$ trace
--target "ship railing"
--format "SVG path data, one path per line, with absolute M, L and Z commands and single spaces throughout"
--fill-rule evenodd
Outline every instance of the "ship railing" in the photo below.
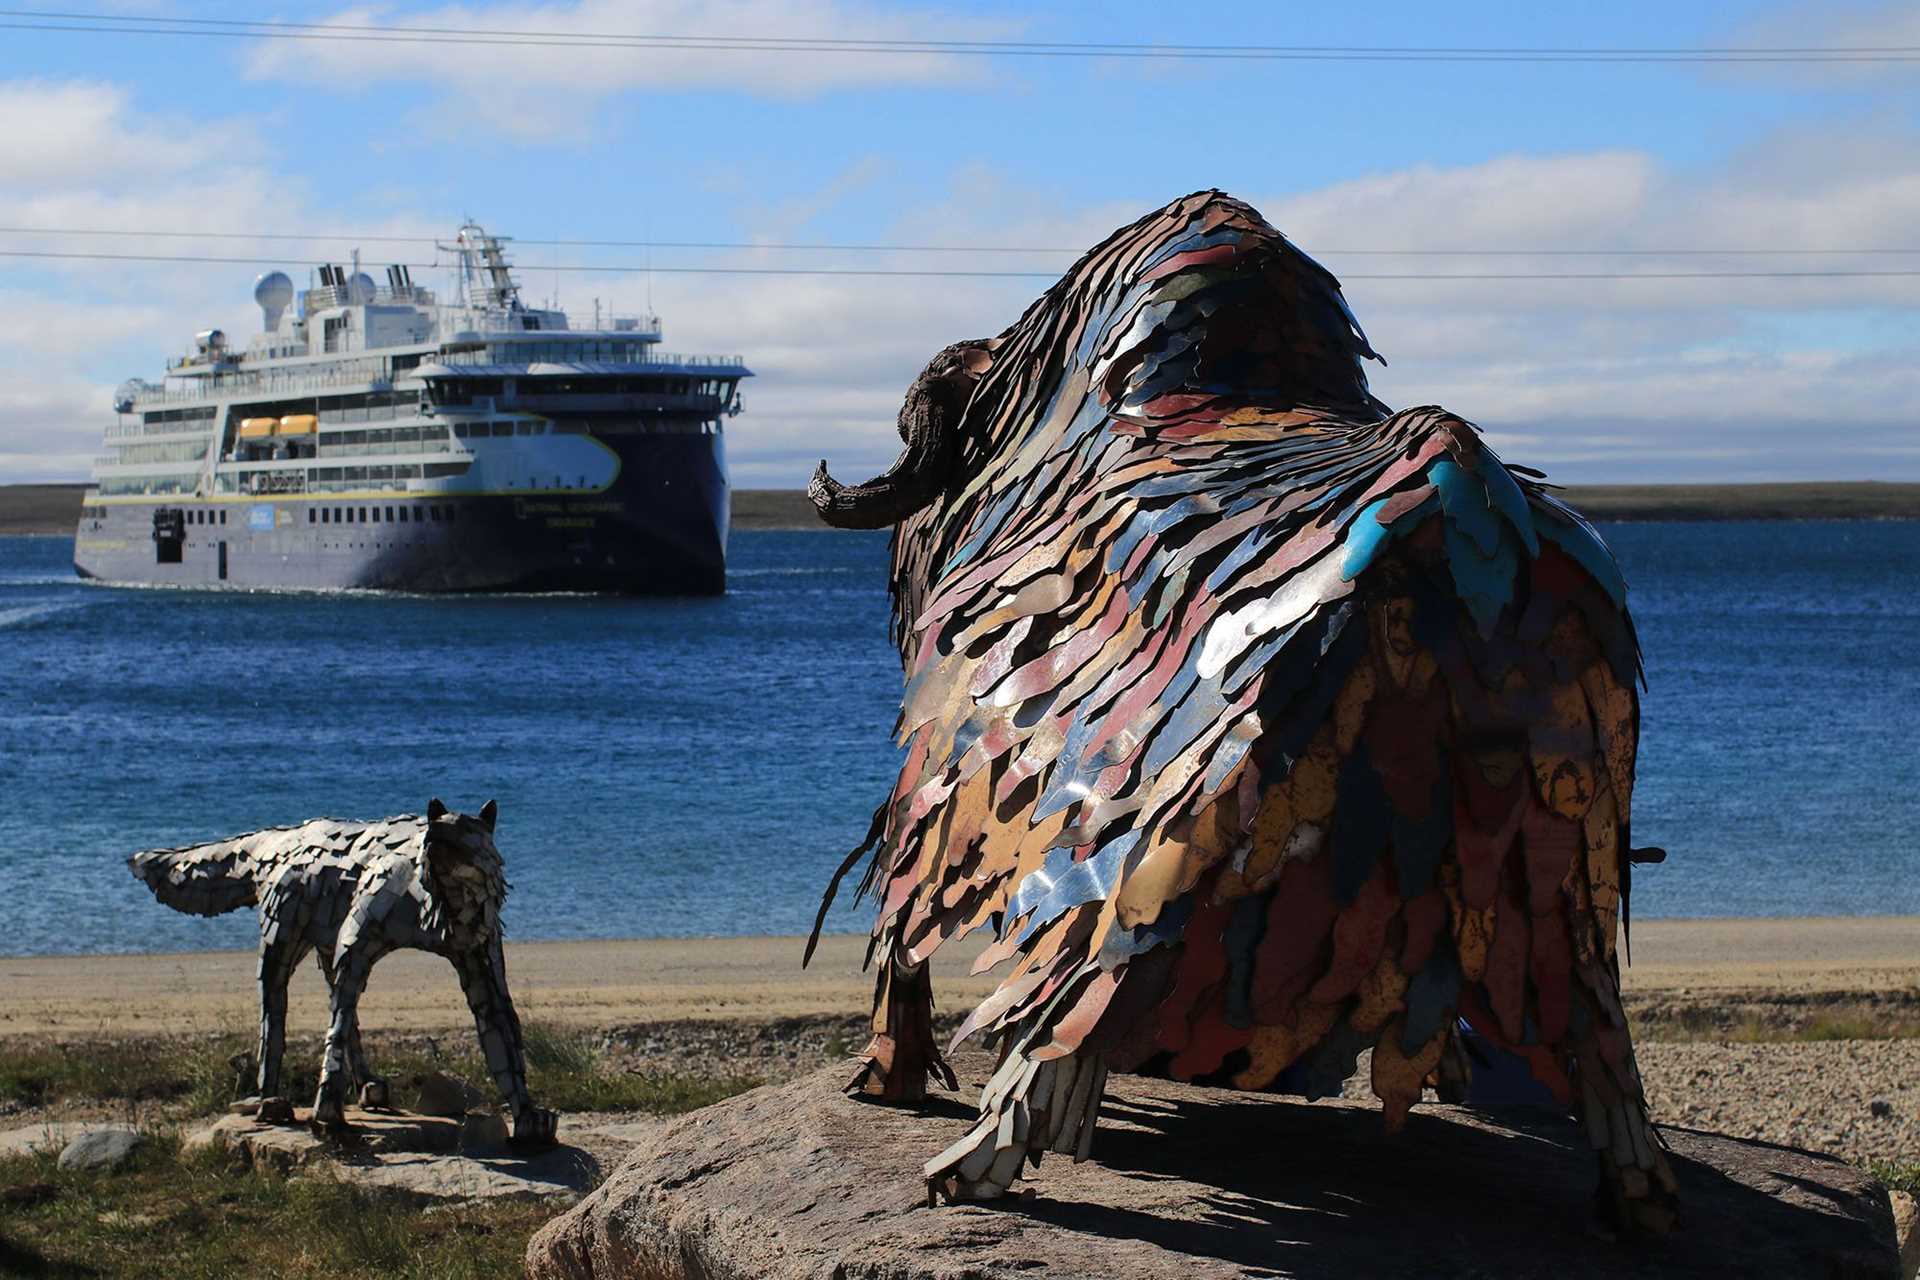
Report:
M 378 305 L 432 305 L 435 297 L 430 290 L 419 286 L 397 289 L 384 285 L 378 285 L 366 301 Z M 306 309 L 308 313 L 336 306 L 357 305 L 345 286 L 318 286 L 306 290 Z
M 626 338 L 656 342 L 661 338 L 662 330 L 659 317 L 645 314 L 603 313 L 598 322 L 603 331 L 617 332 Z
M 649 352 L 642 359 L 617 359 L 580 355 L 557 349 L 541 353 L 537 360 L 500 360 L 491 350 L 451 352 L 433 357 L 434 362 L 450 366 L 471 365 L 497 365 L 523 367 L 531 363 L 584 364 L 607 364 L 642 370 L 658 367 L 667 368 L 713 368 L 744 367 L 743 355 L 685 354 Z
M 362 424 L 372 422 L 390 422 L 399 417 L 411 418 L 417 415 L 414 406 L 410 401 L 402 412 L 396 404 L 372 405 L 347 409 L 321 409 L 317 415 L 320 425 L 327 426 L 342 424 Z
M 215 421 L 211 416 L 191 422 L 116 423 L 108 426 L 103 434 L 105 439 L 120 439 L 146 437 L 162 435 L 205 435 L 213 429 Z
M 723 367 L 744 366 L 743 356 L 739 354 L 723 355 L 690 355 L 659 353 L 653 353 L 643 364 L 688 366 L 695 367 Z
M 339 366 L 322 371 L 267 370 L 218 375 L 193 388 L 148 390 L 133 395 L 134 406 L 203 401 L 215 396 L 254 393 L 277 394 L 298 393 L 307 389 L 365 384 L 382 387 L 391 381 L 386 360 L 379 358 L 342 361 Z
M 445 454 L 453 451 L 451 443 L 446 441 L 410 441 L 375 444 L 346 444 L 336 445 L 320 444 L 317 449 L 317 457 L 324 459 L 364 456 L 416 455 L 425 454 Z

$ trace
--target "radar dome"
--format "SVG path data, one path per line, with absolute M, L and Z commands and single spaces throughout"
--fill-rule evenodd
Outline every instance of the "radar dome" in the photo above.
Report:
M 349 279 L 347 289 L 349 302 L 356 305 L 363 305 L 371 302 L 375 296 L 376 286 L 372 278 L 364 273 L 356 273 Z
M 294 298 L 294 287 L 289 276 L 280 270 L 263 274 L 258 278 L 254 291 L 254 299 L 263 310 L 263 327 L 268 333 L 279 330 L 281 318 Z

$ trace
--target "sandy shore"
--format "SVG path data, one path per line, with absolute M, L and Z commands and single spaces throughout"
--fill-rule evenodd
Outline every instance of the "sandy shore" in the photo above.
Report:
M 1920 917 L 1654 922 L 1633 929 L 1633 963 L 1625 971 L 1626 998 L 1655 1120 L 1824 1151 L 1851 1160 L 1908 1164 L 1920 1159 Z M 513 944 L 507 951 L 512 983 L 523 1019 L 584 1028 L 623 1071 L 779 1080 L 842 1058 L 862 1041 L 872 979 L 860 969 L 864 938 L 826 938 L 810 969 L 800 970 L 801 939 L 766 938 Z M 0 1044 L 55 1041 L 74 1049 L 91 1041 L 251 1034 L 257 1014 L 252 953 L 0 959 Z M 362 1007 L 374 1054 L 471 1025 L 453 976 L 444 960 L 401 952 L 381 963 Z M 939 1025 L 948 1030 L 992 985 L 966 973 L 981 944 L 968 942 L 935 959 Z M 289 1027 L 309 1054 L 327 1020 L 323 984 L 310 964 L 294 983 Z M 1364 1070 L 1347 1087 L 1352 1097 L 1367 1095 Z
M 509 944 L 507 964 L 523 1016 L 544 1021 L 603 1027 L 642 1021 L 772 1018 L 864 1012 L 872 979 L 860 970 L 864 939 L 831 936 L 805 971 L 799 967 L 802 941 L 793 937 Z M 1636 925 L 1625 987 L 1635 1001 L 1685 996 L 1738 1002 L 1743 996 L 1770 995 L 1799 999 L 1920 990 L 1920 918 L 1916 917 L 1653 921 Z M 257 1015 L 253 955 L 242 951 L 138 956 L 27 957 L 0 959 L 0 1034 L 114 1034 L 206 1030 L 249 1025 Z M 424 1030 L 463 1025 L 468 1015 L 445 961 L 416 953 L 401 953 L 381 962 L 362 1008 L 369 1029 Z M 970 940 L 942 952 L 936 961 L 936 988 L 943 1010 L 963 1009 L 986 994 L 993 980 L 965 975 L 981 944 Z M 324 987 L 310 963 L 293 988 L 292 1025 L 317 1029 L 324 1025 Z

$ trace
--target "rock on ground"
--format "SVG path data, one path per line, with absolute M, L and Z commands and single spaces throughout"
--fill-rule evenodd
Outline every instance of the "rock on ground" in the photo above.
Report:
M 359 1186 L 392 1190 L 424 1202 L 465 1201 L 528 1197 L 571 1202 L 599 1180 L 600 1163 L 591 1152 L 565 1145 L 523 1156 L 498 1145 L 475 1146 L 462 1140 L 474 1130 L 464 1120 L 399 1112 L 371 1112 L 348 1108 L 346 1134 L 324 1136 L 306 1125 L 266 1125 L 246 1115 L 226 1115 L 188 1136 L 183 1145 L 186 1150 L 212 1149 L 226 1152 L 248 1165 L 336 1177 Z
M 1896 1191 L 1892 1195 L 1893 1211 L 1900 1252 L 1901 1273 L 1902 1280 L 1914 1280 L 1920 1273 L 1920 1206 L 1911 1194 Z
M 63 1170 L 93 1170 L 118 1168 L 129 1160 L 143 1141 L 142 1135 L 135 1130 L 124 1128 L 108 1128 L 83 1133 L 66 1144 L 58 1159 L 58 1167 Z
M 971 1124 L 972 1107 L 943 1097 L 918 1108 L 891 1108 L 841 1095 L 842 1067 L 720 1102 L 647 1133 L 604 1187 L 547 1226 L 530 1242 L 526 1265 L 535 1280 L 737 1280 L 830 1275 L 875 1280 L 969 1280 L 1040 1275 L 1108 1278 L 1406 1275 L 1583 1277 L 1717 1274 L 1893 1278 L 1899 1266 L 1887 1191 L 1855 1168 L 1823 1156 L 1684 1129 L 1666 1130 L 1685 1201 L 1685 1225 L 1675 1237 L 1643 1245 L 1608 1242 L 1589 1226 L 1595 1162 L 1576 1128 L 1555 1116 L 1423 1107 L 1396 1138 L 1384 1134 L 1376 1108 L 1343 1100 L 1316 1104 L 1126 1077 L 1112 1080 L 1091 1162 L 1077 1165 L 1053 1155 L 1032 1176 L 1032 1194 L 991 1205 L 925 1207 L 919 1166 Z M 990 1063 L 974 1056 L 962 1060 L 963 1098 L 974 1098 Z
M 59 1121 L 45 1121 L 38 1124 L 15 1127 L 0 1132 L 0 1157 L 22 1156 L 40 1152 L 60 1152 L 76 1138 L 84 1134 L 119 1127 L 106 1123 Z

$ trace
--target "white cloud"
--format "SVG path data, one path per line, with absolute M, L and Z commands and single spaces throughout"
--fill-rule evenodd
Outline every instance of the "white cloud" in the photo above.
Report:
M 74 374 L 40 368 L 30 377 L 19 376 L 21 371 L 7 371 L 0 379 L 0 483 L 70 481 L 86 477 L 94 455 L 100 452 L 101 432 L 109 416 L 106 410 L 109 387 L 98 386 Z M 82 421 L 90 425 L 75 429 Z
M 1735 47 L 1846 50 L 1888 50 L 1907 53 L 1920 46 L 1920 10 L 1907 0 L 1875 4 L 1789 4 L 1737 27 L 1727 44 Z M 1851 89 L 1880 88 L 1903 81 L 1911 85 L 1920 75 L 1920 63 L 1885 61 L 1775 63 L 1716 68 L 1722 77 L 1765 78 L 1813 87 Z
M 1348 298 L 1391 367 L 1374 374 L 1377 391 L 1396 405 L 1438 401 L 1483 424 L 1511 459 L 1549 467 L 1562 480 L 1920 476 L 1914 408 L 1920 397 L 1920 279 L 1424 282 L 1356 279 L 1378 271 L 1542 270 L 1566 259 L 1338 257 L 1327 249 L 1416 245 L 1542 249 L 1586 245 L 1665 249 L 1722 245 L 1901 244 L 1920 215 L 1920 135 L 1898 124 L 1778 133 L 1699 171 L 1675 172 L 1633 151 L 1497 157 L 1476 165 L 1418 167 L 1297 192 L 1239 192 L 1348 280 Z M 652 290 L 672 350 L 740 352 L 759 375 L 745 386 L 746 414 L 730 425 L 730 455 L 741 486 L 799 486 L 821 456 L 849 481 L 883 469 L 899 448 L 892 426 L 901 391 L 931 353 L 957 338 L 997 333 L 1045 286 L 1045 280 L 834 276 L 658 276 Z M 72 264 L 10 272 L 0 303 L 0 480 L 83 476 L 107 417 L 107 391 L 126 375 L 152 376 L 194 329 L 217 324 L 244 336 L 256 328 L 248 265 Z M 37 169 L 46 181 L 0 183 L 0 224 L 169 229 L 198 227 L 211 207 L 232 227 L 279 227 L 289 206 L 307 221 L 412 235 L 439 230 L 433 212 L 373 224 L 257 158 L 165 152 L 138 184 L 116 181 L 113 163 L 156 143 L 113 86 L 0 82 L 0 119 L 28 120 L 76 103 L 89 122 L 72 125 L 58 163 L 0 130 L 0 174 Z M 1082 247 L 1181 191 L 1144 189 L 1090 203 L 1071 192 L 1014 183 L 978 164 L 955 169 L 944 191 L 896 190 L 883 156 L 824 177 L 817 190 L 714 200 L 717 212 L 742 220 L 745 239 L 776 241 L 830 223 L 840 201 L 898 210 L 871 238 L 893 242 Z M 733 265 L 928 266 L 914 255 L 794 256 L 759 250 L 675 260 Z M 1822 259 L 1574 259 L 1576 270 L 1809 268 Z M 566 277 L 562 297 L 580 317 L 596 295 L 622 310 L 639 310 L 644 295 L 637 277 Z M 1063 267 L 1066 255 L 936 258 L 937 266 L 1018 270 Z M 114 250 L 167 253 L 206 247 L 135 236 Z M 219 241 L 218 254 L 273 258 L 287 246 Z M 536 245 L 525 246 L 530 293 L 549 288 Z M 97 249 L 86 237 L 44 237 L 32 244 Z M 188 136 L 217 123 L 184 119 L 166 130 Z
M 606 95 L 626 91 L 716 90 L 797 99 L 839 89 L 891 86 L 922 88 L 988 84 L 995 77 L 987 59 L 957 55 L 621 47 L 580 39 L 599 36 L 764 37 L 804 41 L 950 39 L 959 31 L 976 40 L 1017 35 L 1020 24 L 943 10 L 898 8 L 860 0 L 578 0 L 574 3 L 457 4 L 401 15 L 377 5 L 346 8 L 320 21 L 336 26 L 382 25 L 498 32 L 497 43 L 438 44 L 355 40 L 264 40 L 248 55 L 247 73 L 254 78 L 368 86 L 391 80 L 443 90 L 447 100 L 419 117 L 421 126 L 451 128 L 450 112 L 464 128 L 476 119 L 523 137 L 551 139 L 551 129 Z M 459 68 L 456 75 L 424 75 L 427 66 Z M 574 38 L 564 45 L 542 37 L 553 32 Z
M 101 82 L 0 81 L 0 188 L 32 186 L 41 189 L 71 189 L 113 180 L 141 179 L 191 166 L 207 146 L 209 134 L 169 127 L 162 121 L 137 122 L 130 115 L 128 93 L 118 86 Z M 229 127 L 217 129 L 223 148 L 246 140 Z
M 248 127 L 226 119 L 158 118 L 136 106 L 125 89 L 110 83 L 0 80 L 0 226 L 118 231 L 128 235 L 7 234 L 4 248 L 54 252 L 279 259 L 289 252 L 284 243 L 238 240 L 185 240 L 153 235 L 154 231 L 278 227 L 288 207 L 302 208 L 318 222 L 356 223 L 375 233 L 416 234 L 427 222 L 395 219 L 380 227 L 337 212 L 309 193 L 300 175 L 272 172 Z M 2 259 L 5 283 L 0 292 L 0 481 L 85 478 L 110 418 L 110 391 L 127 376 L 154 377 L 197 329 L 215 327 L 246 335 L 258 329 L 258 312 L 251 301 L 251 279 L 264 266 L 180 262 Z
M 1813 270 L 1826 259 L 1673 256 L 1623 259 L 1343 258 L 1327 252 L 1369 334 L 1393 364 L 1373 374 L 1377 390 L 1393 404 L 1439 401 L 1483 423 L 1515 459 L 1556 467 L 1566 479 L 1863 476 L 1912 473 L 1920 374 L 1910 352 L 1920 335 L 1909 316 L 1920 299 L 1920 279 L 1429 281 L 1357 280 L 1375 272 Z M 1650 249 L 1903 243 L 1920 210 L 1920 138 L 1884 129 L 1875 135 L 1780 134 L 1701 174 L 1678 175 L 1633 152 L 1502 158 L 1459 168 L 1422 167 L 1274 198 L 1242 192 L 1308 250 L 1407 245 L 1550 249 L 1576 245 Z M 734 454 L 745 483 L 796 485 L 823 452 L 846 477 L 884 467 L 898 447 L 890 428 L 898 394 L 928 354 L 958 337 L 997 331 L 1044 284 L 770 281 L 725 291 L 757 299 L 753 308 L 708 307 L 692 294 L 666 311 L 673 323 L 716 334 L 763 317 L 762 346 L 740 341 L 764 376 L 751 387 Z M 894 229 L 894 239 L 1008 245 L 1089 244 L 1174 191 L 1091 208 L 999 184 L 990 173 L 963 170 L 946 200 L 920 205 Z M 1837 260 L 1834 264 L 1868 268 L 1889 265 L 1882 257 Z M 1026 257 L 965 265 L 1025 266 Z

